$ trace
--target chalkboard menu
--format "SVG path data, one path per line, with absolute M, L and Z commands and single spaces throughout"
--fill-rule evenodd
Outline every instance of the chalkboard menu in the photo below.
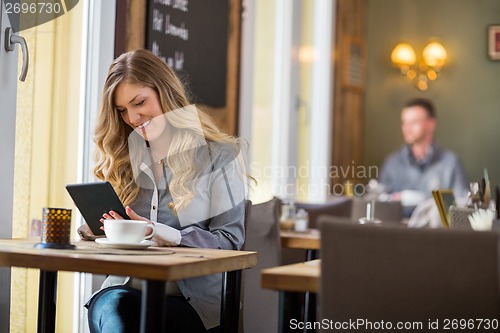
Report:
M 181 77 L 191 93 L 195 103 L 200 103 L 213 107 L 226 107 L 227 73 L 227 56 L 229 33 L 229 0 L 148 0 L 146 38 L 146 47 L 160 57 Z

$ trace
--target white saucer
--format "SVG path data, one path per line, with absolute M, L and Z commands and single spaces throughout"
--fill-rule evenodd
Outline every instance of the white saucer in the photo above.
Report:
M 138 243 L 130 243 L 112 242 L 106 238 L 98 238 L 94 241 L 106 247 L 120 249 L 145 249 L 150 246 L 154 244 L 154 242 L 149 240 L 144 240 Z

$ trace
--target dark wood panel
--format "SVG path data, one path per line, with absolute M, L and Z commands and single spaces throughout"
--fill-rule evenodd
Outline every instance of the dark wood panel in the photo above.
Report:
M 334 63 L 335 67 L 334 88 L 333 122 L 332 126 L 333 132 L 333 139 L 332 166 L 339 168 L 355 167 L 361 164 L 362 157 L 363 123 L 363 116 L 362 111 L 364 95 L 366 54 L 365 49 L 365 0 L 337 0 L 337 9 L 336 41 Z M 345 178 L 332 178 L 332 185 L 357 180 L 350 177 L 351 173 Z

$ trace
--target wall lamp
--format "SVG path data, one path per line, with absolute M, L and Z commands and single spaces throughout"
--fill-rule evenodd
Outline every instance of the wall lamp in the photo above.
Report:
M 422 60 L 417 61 L 415 52 L 412 46 L 406 43 L 399 43 L 393 50 L 391 54 L 391 59 L 394 65 L 400 69 L 402 75 L 406 76 L 419 90 L 424 91 L 428 89 L 428 83 L 435 80 L 439 77 L 441 69 L 444 65 L 447 58 L 447 52 L 441 44 L 436 42 L 430 42 L 424 49 L 422 55 Z

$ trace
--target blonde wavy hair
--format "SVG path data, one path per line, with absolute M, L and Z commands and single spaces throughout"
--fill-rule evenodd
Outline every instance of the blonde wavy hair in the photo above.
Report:
M 110 66 L 103 90 L 100 111 L 95 129 L 94 140 L 97 146 L 95 155 L 96 165 L 93 171 L 97 178 L 111 183 L 124 205 L 130 205 L 136 198 L 140 189 L 135 181 L 129 153 L 128 138 L 133 129 L 125 123 L 120 114 L 115 108 L 114 103 L 116 89 L 121 83 L 138 84 L 151 88 L 157 93 L 163 113 L 185 108 L 191 104 L 188 99 L 183 85 L 174 72 L 163 61 L 148 50 L 139 49 L 122 54 Z M 190 112 L 181 113 L 174 112 L 168 113 L 168 120 L 172 126 L 184 130 L 175 132 L 180 133 L 173 137 L 166 162 L 171 172 L 169 188 L 175 200 L 175 209 L 180 209 L 188 205 L 191 201 L 195 194 L 194 184 L 190 182 L 198 172 L 194 162 L 194 155 L 186 152 L 186 147 L 193 147 L 198 145 L 200 140 L 208 142 L 221 142 L 233 144 L 238 144 L 239 140 L 220 131 L 208 115 L 198 110 L 196 120 Z

